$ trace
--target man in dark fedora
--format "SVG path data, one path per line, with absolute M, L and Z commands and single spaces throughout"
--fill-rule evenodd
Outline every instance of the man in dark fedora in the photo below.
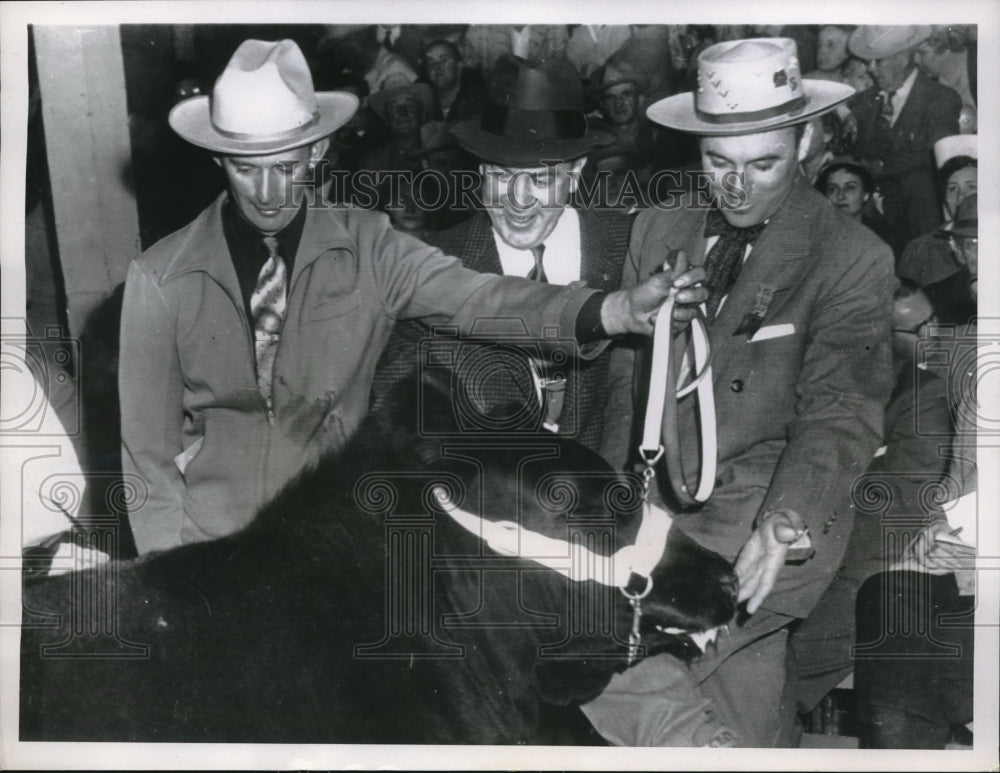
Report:
M 659 269 L 667 250 L 684 250 L 691 264 L 704 267 L 709 298 L 704 308 L 711 342 L 718 464 L 714 490 L 702 505 L 687 506 L 667 487 L 661 466 L 653 495 L 662 496 L 678 525 L 702 544 L 734 560 L 745 610 L 720 638 L 717 651 L 696 661 L 691 672 L 723 721 L 738 732 L 740 746 L 771 746 L 777 742 L 779 704 L 784 678 L 785 641 L 790 624 L 807 616 L 834 575 L 851 529 L 851 488 L 881 443 L 884 410 L 892 385 L 890 338 L 893 267 L 891 251 L 872 233 L 843 214 L 809 186 L 798 170 L 815 124 L 812 120 L 851 96 L 852 88 L 831 81 L 802 81 L 794 41 L 779 38 L 740 40 L 713 45 L 699 54 L 698 91 L 670 96 L 647 110 L 653 122 L 698 136 L 703 169 L 712 175 L 713 208 L 706 208 L 690 197 L 674 210 L 646 210 L 636 217 L 622 287 L 641 282 Z M 632 744 L 671 744 L 670 728 L 648 723 L 643 731 L 621 708 L 685 665 L 662 654 L 648 659 L 614 679 L 603 695 L 583 708 L 602 735 Z M 602 451 L 620 466 L 633 462 L 632 427 L 645 416 L 649 377 L 642 375 L 646 352 L 619 348 L 611 364 L 613 383 Z M 678 404 L 679 456 L 687 466 L 688 487 L 698 466 L 698 409 L 689 399 Z
M 493 71 L 488 99 L 482 117 L 461 122 L 451 130 L 459 145 L 480 160 L 482 210 L 467 220 L 427 240 L 478 272 L 526 277 L 562 286 L 583 281 L 590 287 L 610 292 L 618 287 L 632 220 L 620 212 L 577 209 L 571 203 L 589 152 L 613 141 L 611 135 L 587 128 L 582 83 L 571 66 L 564 62 L 537 64 L 505 58 Z M 466 383 L 476 386 L 469 399 L 484 416 L 503 409 L 524 410 L 526 428 L 543 425 L 574 437 L 596 450 L 603 423 L 608 357 L 602 356 L 557 373 L 547 363 L 514 356 L 503 369 L 497 369 L 487 378 L 466 377 Z M 376 374 L 375 400 L 379 400 L 393 382 L 410 370 L 427 330 L 420 325 L 410 324 L 397 328 Z
M 238 530 L 293 476 L 328 450 L 342 447 L 368 411 L 372 372 L 397 319 L 452 323 L 462 334 L 486 320 L 516 316 L 538 337 L 547 328 L 585 343 L 628 332 L 650 332 L 652 317 L 674 284 L 688 304 L 703 299 L 699 272 L 660 276 L 634 291 L 604 294 L 580 285 L 565 288 L 516 278 L 487 276 L 463 267 L 458 260 L 392 229 L 386 215 L 344 207 L 310 206 L 310 168 L 325 155 L 331 133 L 350 119 L 358 104 L 356 96 L 338 92 L 316 93 L 303 54 L 292 41 L 269 42 L 249 40 L 240 45 L 211 93 L 181 102 L 170 112 L 170 125 L 184 139 L 210 151 L 227 176 L 228 189 L 189 225 L 158 243 L 131 264 L 125 285 L 119 383 L 122 411 L 123 468 L 146 484 L 130 505 L 129 515 L 139 553 L 218 537 Z

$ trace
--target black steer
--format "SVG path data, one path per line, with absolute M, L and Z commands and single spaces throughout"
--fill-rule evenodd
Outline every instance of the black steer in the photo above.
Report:
M 600 693 L 614 672 L 624 669 L 633 609 L 619 590 L 590 580 L 576 582 L 530 559 L 499 554 L 437 506 L 436 492 L 446 490 L 451 501 L 490 520 L 509 520 L 549 537 L 586 543 L 594 554 L 609 554 L 634 541 L 642 515 L 637 486 L 613 473 L 599 457 L 576 444 L 549 434 L 499 442 L 481 437 L 426 438 L 413 431 L 412 403 L 398 403 L 395 409 L 369 418 L 349 446 L 300 477 L 238 534 L 84 572 L 25 582 L 21 649 L 20 740 L 203 742 L 446 743 L 538 744 L 594 742 L 578 705 Z M 651 573 L 652 589 L 642 601 L 642 655 L 667 648 L 688 656 L 694 651 L 689 639 L 660 629 L 702 631 L 727 623 L 735 610 L 735 578 L 728 563 L 671 527 L 662 556 Z M 645 588 L 646 578 L 633 578 L 636 589 Z

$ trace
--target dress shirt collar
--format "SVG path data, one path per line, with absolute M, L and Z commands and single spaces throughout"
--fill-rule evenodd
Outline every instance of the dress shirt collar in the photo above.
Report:
M 573 207 L 566 207 L 551 234 L 544 240 L 545 250 L 543 261 L 546 275 L 550 284 L 565 285 L 581 279 L 581 245 L 579 215 Z M 519 250 L 512 247 L 502 240 L 495 230 L 490 228 L 496 245 L 504 275 L 526 277 L 534 266 L 534 259 L 530 250 Z

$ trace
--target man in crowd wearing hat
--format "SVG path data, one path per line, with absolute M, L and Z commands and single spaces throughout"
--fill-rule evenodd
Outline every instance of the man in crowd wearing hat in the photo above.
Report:
M 868 61 L 875 85 L 852 100 L 851 107 L 857 119 L 858 129 L 854 155 L 870 166 L 881 194 L 892 247 L 897 257 L 909 241 L 942 222 L 940 205 L 935 184 L 932 148 L 940 138 L 959 133 L 960 96 L 953 90 L 930 79 L 915 66 L 914 49 L 931 34 L 931 28 L 926 26 L 860 26 L 849 38 L 849 48 L 854 55 Z
M 709 299 L 704 307 L 711 343 L 717 438 L 717 468 L 714 491 L 702 505 L 682 506 L 661 466 L 650 495 L 663 497 L 679 526 L 705 546 L 734 560 L 744 609 L 716 649 L 693 664 L 690 672 L 721 718 L 738 732 L 740 746 L 771 746 L 778 742 L 778 710 L 784 677 L 785 645 L 789 625 L 807 616 L 834 575 L 851 529 L 850 489 L 881 443 L 884 408 L 892 386 L 889 332 L 893 278 L 892 254 L 869 230 L 837 210 L 799 175 L 798 164 L 809 144 L 810 120 L 851 96 L 851 88 L 831 81 L 802 81 L 794 41 L 779 38 L 729 41 L 706 48 L 699 57 L 699 90 L 666 98 L 649 107 L 648 116 L 658 123 L 699 136 L 703 169 L 712 175 L 713 208 L 707 208 L 691 195 L 674 211 L 646 210 L 636 217 L 622 287 L 642 281 L 660 269 L 669 250 L 684 250 L 690 262 L 705 268 Z M 673 744 L 670 725 L 636 724 L 632 713 L 619 710 L 643 695 L 669 703 L 670 695 L 654 694 L 652 685 L 672 683 L 685 665 L 659 654 L 618 675 L 601 696 L 582 708 L 605 737 L 627 745 Z M 613 353 L 611 393 L 603 447 L 606 456 L 623 466 L 631 462 L 633 426 L 645 416 L 644 353 L 621 348 Z M 664 426 L 663 438 L 680 435 L 679 457 L 686 463 L 688 487 L 699 456 L 697 407 L 686 399 L 677 406 L 676 426 Z
M 578 209 L 570 205 L 589 152 L 612 141 L 607 133 L 591 130 L 578 131 L 567 125 L 570 121 L 582 130 L 586 125 L 582 82 L 567 62 L 536 64 L 504 60 L 494 71 L 483 117 L 458 123 L 452 130 L 460 146 L 480 160 L 482 211 L 460 224 L 430 238 L 428 242 L 460 258 L 466 266 L 480 272 L 524 277 L 561 286 L 584 280 L 588 286 L 607 291 L 617 289 L 632 220 L 618 212 Z M 498 410 L 526 416 L 526 429 L 546 427 L 573 436 L 593 449 L 598 446 L 604 414 L 608 357 L 602 356 L 566 369 L 526 357 L 511 357 L 503 369 L 496 368 L 488 380 L 466 378 L 471 391 L 468 402 L 483 414 L 501 420 Z M 373 397 L 377 404 L 395 381 L 412 370 L 425 329 L 413 323 L 398 326 L 377 371 Z
M 397 74 L 389 77 L 383 84 L 382 89 L 370 95 L 369 106 L 376 116 L 385 123 L 389 131 L 389 136 L 386 142 L 371 149 L 359 167 L 375 171 L 402 170 L 418 170 L 422 168 L 421 128 L 429 117 L 434 107 L 431 89 L 427 84 L 412 81 L 403 74 Z
M 169 123 L 187 141 L 211 151 L 227 176 L 228 190 L 186 227 L 158 243 L 130 266 L 124 299 L 119 381 L 122 411 L 123 469 L 145 481 L 146 491 L 136 497 L 128 513 L 140 554 L 238 531 L 285 482 L 327 450 L 343 446 L 367 412 L 372 373 L 396 320 L 414 318 L 453 323 L 462 333 L 491 318 L 517 316 L 534 335 L 553 328 L 584 343 L 627 332 L 649 332 L 651 318 L 674 284 L 687 304 L 704 299 L 700 272 L 661 276 L 629 292 L 602 294 L 579 285 L 567 288 L 472 272 L 438 250 L 393 230 L 385 215 L 348 208 L 308 206 L 309 168 L 324 156 L 330 135 L 357 110 L 356 96 L 335 92 L 316 94 L 302 53 L 292 41 L 242 43 L 208 97 L 195 97 L 174 107 Z

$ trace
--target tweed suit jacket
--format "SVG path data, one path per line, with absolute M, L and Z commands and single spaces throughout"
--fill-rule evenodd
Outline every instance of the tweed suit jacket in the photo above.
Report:
M 617 289 L 627 248 L 632 218 L 619 212 L 598 212 L 578 210 L 581 234 L 581 277 L 588 287 L 604 291 Z M 569 365 L 569 375 L 559 431 L 596 450 L 600 440 L 606 395 L 609 358 L 606 354 L 592 359 L 579 359 Z M 472 218 L 428 238 L 429 243 L 459 257 L 465 266 L 483 273 L 503 274 L 491 223 L 485 212 L 478 212 Z M 382 405 L 393 385 L 416 369 L 416 361 L 421 339 L 429 335 L 427 328 L 417 323 L 409 322 L 397 326 L 376 369 L 372 395 L 372 409 Z M 537 407 L 537 398 L 528 360 L 524 358 L 504 359 L 504 367 L 493 373 L 488 382 L 469 398 L 483 414 L 515 404 Z
M 893 261 L 889 248 L 866 228 L 846 218 L 800 178 L 762 232 L 710 330 L 714 387 L 718 425 L 718 475 L 713 495 L 701 508 L 683 509 L 663 493 L 677 524 L 706 546 L 733 560 L 750 536 L 758 515 L 773 509 L 792 509 L 806 519 L 816 554 L 798 565 L 786 564 L 763 607 L 796 617 L 806 617 L 839 565 L 852 524 L 851 489 L 881 443 L 885 408 L 892 388 L 890 331 Z M 684 249 L 692 266 L 704 264 L 706 210 L 687 207 L 670 211 L 648 210 L 638 214 L 621 287 L 633 286 L 658 269 L 669 249 Z M 648 392 L 648 343 L 634 349 L 620 348 L 612 353 L 610 394 L 601 451 L 616 466 L 627 466 L 637 444 Z M 691 395 L 680 402 L 682 452 L 690 486 L 699 462 L 695 403 Z M 764 309 L 758 331 L 752 336 L 735 332 L 753 308 Z M 662 467 L 657 475 L 662 493 L 669 488 Z

